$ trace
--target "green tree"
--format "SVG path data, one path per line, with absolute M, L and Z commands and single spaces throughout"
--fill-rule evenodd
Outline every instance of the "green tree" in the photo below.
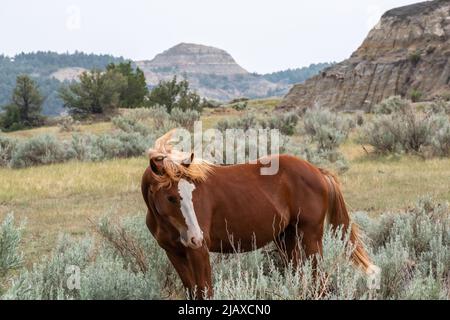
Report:
M 140 106 L 143 104 L 144 100 L 148 93 L 148 90 L 144 74 L 138 67 L 134 70 L 130 62 L 123 62 L 125 63 L 116 64 L 112 63 L 107 66 L 107 72 L 118 72 L 126 78 L 127 82 L 126 86 L 123 87 L 120 93 L 120 104 L 122 107 L 131 108 Z
M 68 108 L 70 113 L 75 116 L 83 117 L 90 114 L 101 114 L 108 110 L 119 107 L 120 103 L 120 94 L 127 83 L 126 78 L 118 72 L 102 72 L 99 70 L 90 70 L 92 71 L 82 73 L 79 78 L 79 82 L 77 82 L 61 88 L 59 92 L 59 96 L 63 100 L 65 108 Z
M 42 104 L 44 100 L 40 93 L 38 88 L 34 81 L 28 75 L 19 75 L 16 80 L 16 85 L 11 98 L 11 103 L 3 108 L 4 112 L 1 117 L 1 126 L 6 130 L 15 130 L 27 127 L 37 126 L 42 123 L 43 117 L 41 113 L 42 109 Z
M 3 114 L 1 114 L 0 119 L 0 128 L 1 128 L 6 131 L 11 131 L 20 130 L 24 128 L 25 127 L 20 118 L 20 112 L 19 108 L 15 105 L 14 104 L 10 104 L 8 105 L 3 107 Z
M 39 125 L 42 119 L 42 115 L 41 115 L 43 99 L 36 84 L 29 76 L 25 75 L 17 76 L 16 82 L 16 86 L 13 92 L 12 100 L 12 104 L 18 107 L 20 114 L 20 119 L 22 123 L 26 126 L 30 126 Z
M 151 106 L 158 105 L 165 106 L 169 114 L 173 109 L 178 108 L 184 111 L 189 110 L 193 110 L 202 111 L 202 105 L 200 96 L 196 93 L 190 90 L 188 81 L 184 79 L 184 80 L 178 82 L 176 75 L 169 81 L 161 81 L 150 93 L 147 104 Z

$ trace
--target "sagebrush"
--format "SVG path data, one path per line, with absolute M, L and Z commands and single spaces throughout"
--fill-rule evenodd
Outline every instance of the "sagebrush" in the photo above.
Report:
M 446 156 L 450 155 L 450 122 L 447 114 L 442 111 L 437 113 L 433 112 L 423 112 L 414 110 L 411 105 L 403 100 L 396 105 L 396 107 L 392 107 L 394 100 L 388 100 L 381 104 L 383 112 L 377 115 L 361 129 L 358 141 L 363 144 L 371 145 L 377 153 L 385 154 L 394 153 L 399 153 L 420 154 L 428 157 L 435 156 Z
M 449 299 L 450 263 L 450 211 L 447 203 L 436 203 L 427 197 L 418 201 L 416 205 L 403 212 L 387 212 L 376 218 L 372 218 L 365 212 L 356 212 L 353 217 L 366 234 L 367 247 L 374 261 L 382 269 L 380 290 L 368 289 L 365 276 L 352 265 L 345 235 L 327 230 L 324 237 L 324 256 L 318 260 L 317 270 L 313 270 L 311 262 L 307 260 L 296 270 L 282 261 L 273 246 L 247 253 L 238 253 L 230 255 L 212 254 L 214 292 L 217 299 Z M 145 225 L 144 215 L 139 215 L 119 221 L 111 216 L 104 217 L 97 225 L 98 241 L 90 236 L 76 240 L 63 235 L 52 254 L 28 270 L 22 270 L 21 274 L 13 278 L 2 299 L 166 299 L 183 298 L 185 293 L 180 281 L 162 250 L 151 236 Z M 68 286 L 67 266 L 77 266 L 80 270 L 80 288 L 74 289 Z

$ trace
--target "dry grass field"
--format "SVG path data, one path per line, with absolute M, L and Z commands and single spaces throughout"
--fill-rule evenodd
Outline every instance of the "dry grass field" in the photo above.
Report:
M 9 132 L 10 133 L 4 133 L 8 136 L 17 138 L 22 139 L 30 138 L 37 135 L 44 134 L 54 134 L 62 139 L 70 137 L 73 134 L 70 132 L 62 132 L 58 126 L 45 126 L 43 127 L 35 128 L 26 130 Z M 81 124 L 76 126 L 78 132 L 86 133 L 99 134 L 111 131 L 112 127 L 111 122 L 96 122 L 92 124 Z

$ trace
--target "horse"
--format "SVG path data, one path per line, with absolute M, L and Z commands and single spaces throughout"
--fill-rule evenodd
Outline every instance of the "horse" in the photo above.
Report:
M 156 141 L 155 147 L 148 151 L 149 165 L 142 176 L 141 189 L 147 208 L 146 225 L 160 247 L 164 249 L 169 259 L 179 276 L 190 298 L 200 299 L 213 297 L 213 293 L 209 252 L 234 253 L 238 242 L 240 252 L 246 252 L 261 248 L 272 242 L 280 249 L 280 253 L 296 267 L 301 261 L 302 248 L 307 257 L 322 255 L 322 240 L 325 223 L 330 223 L 333 228 L 341 227 L 350 233 L 349 240 L 352 245 L 351 257 L 355 265 L 370 275 L 379 269 L 372 262 L 365 249 L 356 224 L 351 222 L 337 178 L 329 172 L 319 168 L 302 159 L 289 155 L 278 155 L 279 169 L 275 175 L 260 175 L 260 169 L 268 164 L 267 159 L 253 163 L 220 166 L 195 158 L 193 154 L 186 154 L 172 149 L 170 145 L 170 132 Z

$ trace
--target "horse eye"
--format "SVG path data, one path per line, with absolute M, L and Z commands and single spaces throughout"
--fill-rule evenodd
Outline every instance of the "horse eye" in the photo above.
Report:
M 168 201 L 174 204 L 177 204 L 178 201 L 176 197 L 172 196 L 168 196 Z

